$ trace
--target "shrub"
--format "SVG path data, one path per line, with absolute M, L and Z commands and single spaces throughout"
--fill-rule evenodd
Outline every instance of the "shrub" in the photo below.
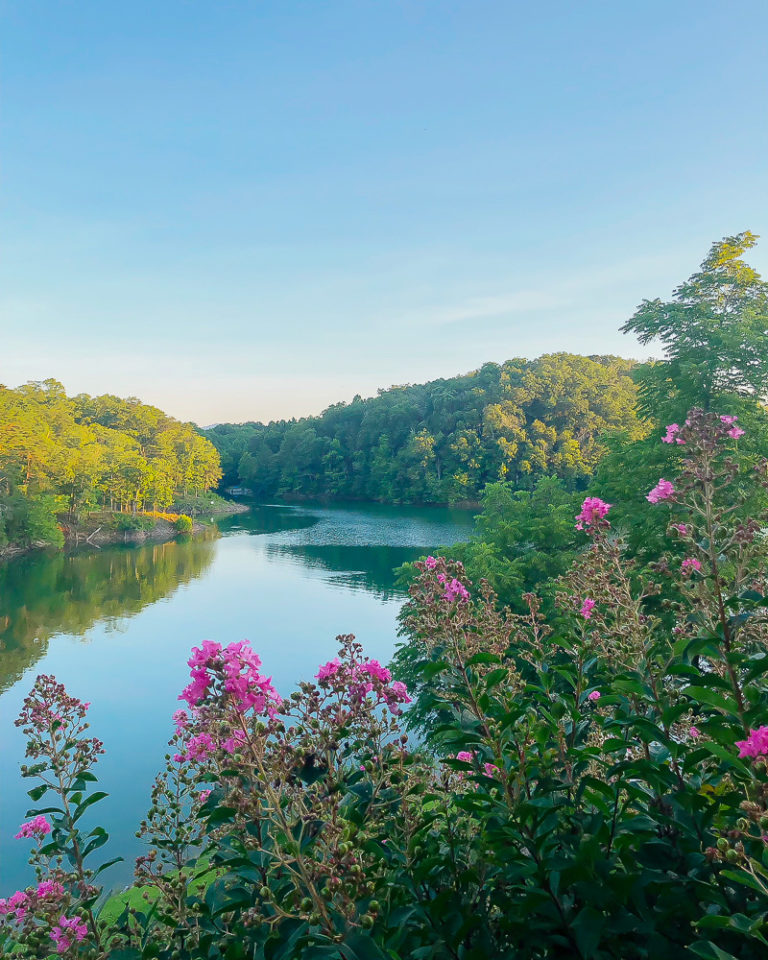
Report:
M 1 903 L 0 944 L 26 958 L 41 955 L 54 944 L 60 954 L 137 960 L 151 957 L 380 960 L 482 958 L 676 958 L 684 952 L 710 960 L 765 957 L 768 908 L 768 685 L 765 521 L 743 514 L 751 483 L 767 483 L 766 462 L 747 479 L 728 454 L 740 431 L 732 418 L 692 411 L 684 427 L 674 430 L 682 461 L 679 474 L 648 491 L 649 510 L 669 510 L 670 530 L 685 548 L 683 561 L 662 557 L 644 581 L 625 559 L 622 540 L 611 529 L 610 504 L 588 496 L 575 521 L 587 544 L 559 585 L 556 627 L 546 623 L 537 597 L 527 595 L 527 613 L 500 612 L 490 586 L 470 583 L 460 562 L 431 557 L 421 564 L 402 616 L 422 742 L 414 745 L 402 731 L 401 707 L 411 700 L 404 683 L 364 654 L 352 636 L 341 637 L 339 653 L 285 701 L 274 689 L 247 642 L 223 646 L 208 640 L 194 651 L 165 771 L 158 777 L 142 832 L 150 848 L 137 864 L 137 882 L 148 890 L 148 906 L 106 924 L 98 914 L 95 876 L 82 864 L 106 838 L 102 830 L 80 835 L 78 817 L 104 794 L 86 794 L 101 745 L 84 734 L 85 705 L 69 697 L 51 678 L 39 677 L 21 715 L 33 764 L 23 772 L 44 781 L 29 793 L 35 803 L 49 790 L 59 795 L 59 805 L 31 810 L 19 836 L 35 839 L 39 883 Z M 678 598 L 657 614 L 654 604 L 667 577 L 679 582 Z
M 192 532 L 193 528 L 193 520 L 188 516 L 180 514 L 174 522 L 174 525 L 177 532 L 184 534 L 188 534 Z

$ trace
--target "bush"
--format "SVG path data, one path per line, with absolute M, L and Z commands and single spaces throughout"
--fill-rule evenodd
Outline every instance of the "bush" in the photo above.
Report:
M 183 515 L 179 515 L 174 523 L 175 528 L 178 533 L 187 534 L 191 533 L 193 529 L 193 521 L 189 516 Z
M 414 746 L 402 731 L 401 706 L 411 700 L 404 683 L 363 653 L 353 637 L 341 637 L 339 654 L 285 701 L 274 689 L 247 643 L 203 643 L 192 655 L 190 682 L 182 694 L 190 710 L 177 712 L 167 766 L 154 783 L 149 814 L 141 827 L 150 849 L 137 863 L 137 884 L 146 887 L 151 906 L 106 923 L 98 912 L 98 887 L 84 862 L 107 838 L 100 828 L 83 837 L 78 828 L 80 814 L 104 794 L 86 794 L 102 744 L 85 735 L 85 708 L 50 677 L 39 677 L 19 719 L 29 740 L 27 776 L 43 779 L 29 794 L 35 804 L 51 790 L 60 804 L 33 810 L 19 833 L 38 842 L 31 861 L 41 869 L 39 883 L 1 903 L 0 947 L 31 958 L 53 947 L 68 956 L 147 958 L 354 960 L 522 958 L 526 960 L 701 957 L 710 960 L 765 957 L 768 910 L 768 724 L 768 640 L 765 520 L 743 514 L 749 485 L 728 454 L 740 431 L 732 420 L 693 410 L 685 427 L 674 432 L 685 459 L 674 483 L 663 479 L 648 493 L 649 509 L 669 511 L 669 530 L 686 549 L 682 563 L 661 557 L 640 588 L 610 522 L 610 504 L 588 496 L 575 521 L 588 543 L 559 585 L 555 628 L 545 621 L 538 598 L 528 594 L 526 614 L 499 611 L 491 587 L 469 583 L 460 562 L 431 557 L 421 564 L 402 617 L 423 743 Z M 666 577 L 679 582 L 678 599 L 659 617 L 651 604 Z M 752 473 L 751 483 L 768 483 L 768 462 Z

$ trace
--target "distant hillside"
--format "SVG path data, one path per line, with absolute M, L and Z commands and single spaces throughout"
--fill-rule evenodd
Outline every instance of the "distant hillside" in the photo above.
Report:
M 644 431 L 636 413 L 636 390 L 632 377 L 634 362 L 611 356 L 582 356 L 560 353 L 532 360 L 514 359 L 500 365 L 491 362 L 468 374 L 423 384 L 392 387 L 371 398 L 333 405 L 318 416 L 268 423 L 220 424 L 204 433 L 220 452 L 225 485 L 242 483 L 260 497 L 277 495 L 400 502 L 441 502 L 476 500 L 487 482 L 505 479 L 526 487 L 543 474 L 555 474 L 579 486 L 587 481 L 603 451 L 602 436 L 618 429 L 638 438 Z

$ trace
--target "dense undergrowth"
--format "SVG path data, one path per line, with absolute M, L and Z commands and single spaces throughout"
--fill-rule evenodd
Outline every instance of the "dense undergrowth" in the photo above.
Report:
M 276 693 L 249 645 L 205 643 L 193 652 L 185 710 L 177 711 L 167 766 L 157 779 L 142 832 L 149 846 L 137 865 L 137 883 L 150 893 L 143 908 L 129 907 L 107 922 L 97 906 L 106 866 L 89 867 L 107 837 L 101 827 L 81 834 L 79 818 L 105 795 L 94 789 L 101 743 L 86 730 L 87 707 L 49 677 L 39 677 L 19 719 L 29 739 L 27 776 L 38 782 L 20 841 L 31 840 L 38 881 L 0 904 L 2 949 L 19 957 L 146 958 L 537 958 L 672 958 L 686 950 L 706 959 L 765 956 L 768 902 L 768 725 L 768 681 L 765 517 L 745 517 L 739 506 L 768 481 L 765 460 L 746 472 L 732 457 L 742 431 L 734 417 L 692 410 L 684 426 L 669 429 L 682 458 L 681 471 L 646 490 L 646 510 L 665 514 L 670 535 L 684 544 L 684 558 L 659 556 L 650 577 L 637 577 L 611 524 L 611 504 L 587 497 L 575 520 L 586 546 L 558 585 L 558 619 L 549 625 L 532 594 L 525 615 L 500 610 L 488 585 L 470 583 L 460 563 L 432 557 L 420 565 L 404 614 L 411 685 L 408 689 L 346 636 L 337 655 L 285 701 Z M 401 709 L 413 698 L 422 738 L 417 744 L 404 733 Z M 677 597 L 655 604 L 669 582 Z

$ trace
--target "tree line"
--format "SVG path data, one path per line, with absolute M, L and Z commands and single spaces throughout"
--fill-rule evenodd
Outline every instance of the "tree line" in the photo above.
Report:
M 635 439 L 643 435 L 646 427 L 636 411 L 637 397 L 633 362 L 613 356 L 580 356 L 559 352 L 532 360 L 514 359 L 501 364 L 489 363 L 466 375 L 380 390 L 377 396 L 331 406 L 319 416 L 267 423 L 219 424 L 205 433 L 220 452 L 225 484 L 243 483 L 258 496 L 286 495 L 393 502 L 454 502 L 478 500 L 487 483 L 502 480 L 523 488 L 531 488 L 537 477 L 554 474 L 576 487 L 585 485 L 605 449 L 604 435 L 618 430 Z
M 158 409 L 132 398 L 122 399 L 112 395 L 68 397 L 62 384 L 50 379 L 43 382 L 31 382 L 14 389 L 0 386 L 0 546 L 5 542 L 28 542 L 36 539 L 57 542 L 56 513 L 65 513 L 73 520 L 87 510 L 99 508 L 117 511 L 166 510 L 180 494 L 201 493 L 217 485 L 221 475 L 219 456 L 214 446 L 190 423 L 181 423 Z

